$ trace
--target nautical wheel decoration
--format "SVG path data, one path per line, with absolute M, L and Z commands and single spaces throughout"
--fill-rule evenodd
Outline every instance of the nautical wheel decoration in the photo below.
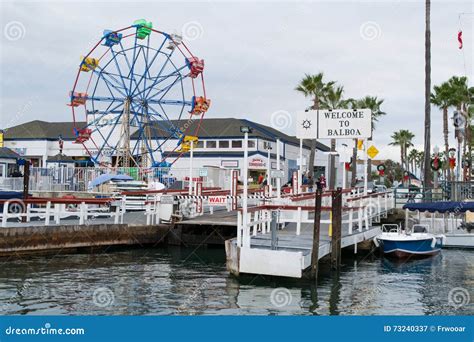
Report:
M 105 30 L 99 41 L 82 57 L 68 104 L 72 110 L 76 143 L 82 144 L 94 163 L 107 166 L 144 167 L 170 166 L 184 153 L 189 152 L 189 145 L 196 142 L 202 118 L 210 106 L 210 101 L 206 95 L 204 76 L 204 61 L 193 54 L 179 35 L 167 33 L 154 28 L 151 22 L 141 19 L 136 21 L 130 26 L 116 30 Z M 188 119 L 200 120 L 192 132 L 188 132 L 189 125 L 178 126 L 175 120 Z M 175 159 L 169 162 L 163 148 L 170 145 L 170 140 L 177 140 L 178 144 L 171 147 Z
M 386 166 L 383 164 L 379 164 L 377 167 L 377 171 L 379 172 L 379 176 L 384 176 L 385 170 L 386 170 Z
M 438 171 L 443 167 L 443 163 L 441 159 L 440 159 L 438 155 L 436 155 L 431 161 L 431 169 L 434 171 Z

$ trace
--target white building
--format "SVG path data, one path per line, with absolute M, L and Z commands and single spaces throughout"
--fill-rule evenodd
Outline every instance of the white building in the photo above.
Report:
M 242 170 L 244 161 L 243 134 L 239 129 L 243 126 L 251 127 L 252 131 L 249 135 L 249 176 L 256 179 L 260 173 L 266 173 L 268 162 L 268 148 L 271 147 L 271 168 L 276 170 L 276 144 L 278 139 L 280 146 L 280 153 L 281 167 L 289 179 L 293 171 L 298 170 L 299 148 L 299 140 L 273 128 L 243 119 L 228 118 L 202 119 L 198 135 L 199 140 L 194 149 L 193 167 L 214 166 L 225 168 Z M 80 143 L 76 143 L 72 122 L 47 122 L 36 120 L 5 129 L 4 144 L 24 158 L 31 160 L 33 166 L 47 167 L 47 159 L 59 154 L 59 136 L 64 140 L 63 154 L 72 157 L 76 162 L 76 166 L 84 166 L 91 165 L 89 154 Z M 189 153 L 176 153 L 177 139 L 169 139 L 162 145 L 162 156 L 158 151 L 154 157 L 157 161 L 165 157 L 167 161 L 172 162 L 178 157 L 172 168 L 189 168 Z M 327 175 L 328 165 L 328 147 L 318 142 L 314 168 L 316 176 L 323 172 Z M 175 126 L 188 132 L 194 132 L 198 124 L 198 120 L 172 121 Z M 158 127 L 153 127 L 151 131 L 152 138 L 163 141 L 168 138 L 169 133 L 161 131 Z M 303 161 L 309 160 L 310 148 L 309 141 L 305 141 L 303 151 Z M 131 139 L 132 145 L 137 137 L 132 134 Z

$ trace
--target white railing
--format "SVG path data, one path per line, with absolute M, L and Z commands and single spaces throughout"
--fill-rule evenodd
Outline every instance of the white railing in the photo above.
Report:
M 119 174 L 127 174 L 137 181 L 156 182 L 162 183 L 168 188 L 184 189 L 189 186 L 190 170 L 187 168 L 115 168 L 93 167 L 56 167 L 48 168 L 30 167 L 29 191 L 70 191 L 68 192 L 86 191 L 90 190 L 89 186 L 92 181 L 99 176 L 106 173 Z M 230 170 L 217 169 L 217 171 L 213 170 L 206 175 L 201 175 L 201 169 L 197 168 L 193 171 L 192 180 L 199 180 L 205 187 L 226 186 L 228 185 L 222 181 L 225 180 L 230 184 L 230 176 L 226 175 Z M 23 177 L 0 177 L 0 190 L 23 191 Z
M 276 205 L 265 205 L 255 208 L 250 208 L 247 214 L 247 222 L 243 222 L 243 214 L 241 210 L 238 211 L 237 224 L 237 246 L 250 248 L 250 238 L 259 234 L 265 234 L 270 232 L 270 226 L 272 219 L 272 215 L 277 215 L 277 223 L 282 229 L 289 223 L 295 223 L 296 227 L 295 234 L 300 236 L 302 224 L 312 224 L 315 220 L 310 216 L 310 212 L 314 212 L 314 197 L 311 199 L 305 199 L 291 205 L 282 204 Z M 351 236 L 356 228 L 358 232 L 371 229 L 373 222 L 380 222 L 382 215 L 386 217 L 388 210 L 393 208 L 393 199 L 391 193 L 383 193 L 364 196 L 356 196 L 349 192 L 343 199 L 343 212 L 342 223 L 343 227 L 347 226 L 347 233 Z M 322 199 L 324 211 L 330 211 L 327 205 L 330 200 L 331 196 L 324 196 Z M 321 224 L 332 224 L 331 218 L 327 219 L 321 219 Z
M 2 227 L 7 227 L 9 219 L 15 219 L 19 221 L 30 222 L 34 219 L 44 221 L 44 225 L 47 226 L 51 224 L 51 218 L 53 218 L 54 224 L 60 225 L 62 219 L 78 217 L 80 225 L 93 223 L 93 220 L 100 217 L 113 218 L 115 224 L 123 223 L 125 208 L 125 201 L 115 201 L 115 211 L 111 211 L 111 207 L 108 206 L 111 202 L 106 206 L 101 206 L 101 204 L 90 204 L 86 201 L 82 202 L 78 198 L 77 203 L 72 205 L 70 201 L 63 203 L 58 203 L 59 199 L 54 199 L 55 203 L 47 200 L 43 204 L 31 203 L 25 203 L 18 199 L 3 201 L 3 210 L 0 214 L 1 223 Z M 10 212 L 10 207 L 13 203 L 19 210 L 15 212 Z

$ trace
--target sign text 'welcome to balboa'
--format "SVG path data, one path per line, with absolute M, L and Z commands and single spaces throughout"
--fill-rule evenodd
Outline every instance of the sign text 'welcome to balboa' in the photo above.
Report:
M 316 138 L 323 139 L 341 139 L 364 138 L 371 137 L 371 116 L 372 114 L 370 109 L 351 110 L 347 109 L 336 109 L 332 110 L 319 110 L 319 115 L 317 110 L 312 110 L 298 114 L 297 121 L 297 137 L 303 139 L 312 139 Z

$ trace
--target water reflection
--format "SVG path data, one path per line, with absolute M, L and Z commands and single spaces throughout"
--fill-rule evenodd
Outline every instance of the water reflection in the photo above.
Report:
M 431 258 L 400 263 L 393 260 L 373 257 L 344 258 L 342 269 L 338 272 L 331 271 L 327 265 L 322 264 L 317 285 L 311 280 L 284 279 L 251 275 L 239 278 L 229 276 L 225 268 L 225 256 L 222 249 L 157 248 L 140 250 L 125 250 L 91 255 L 83 254 L 48 257 L 41 256 L 3 262 L 0 272 L 0 314 L 79 314 L 134 315 L 229 315 L 240 314 L 273 315 L 366 315 L 470 314 L 474 313 L 472 304 L 456 308 L 448 302 L 449 291 L 455 287 L 463 287 L 472 293 L 474 278 L 472 267 L 474 263 L 474 252 L 444 250 L 441 255 Z

